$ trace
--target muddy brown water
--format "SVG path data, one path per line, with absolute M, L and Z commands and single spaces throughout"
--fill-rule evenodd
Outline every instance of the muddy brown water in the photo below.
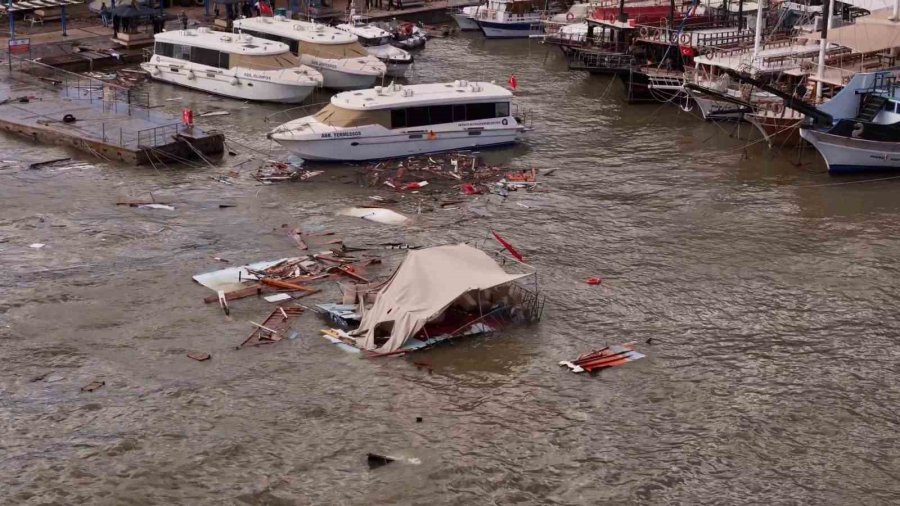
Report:
M 515 167 L 558 168 L 538 192 L 479 198 L 458 209 L 423 211 L 409 227 L 389 227 L 334 215 L 337 210 L 380 192 L 354 185 L 354 168 L 335 166 L 310 183 L 258 186 L 243 173 L 231 186 L 212 179 L 251 157 L 286 155 L 263 138 L 269 127 L 261 118 L 281 108 L 214 98 L 156 82 L 150 92 L 165 109 L 230 110 L 203 123 L 226 130 L 236 155 L 217 168 L 132 168 L 96 162 L 66 151 L 0 136 L 0 257 L 6 282 L 0 285 L 0 420 L 0 504 L 803 504 L 896 504 L 900 498 L 897 372 L 900 235 L 900 180 L 830 179 L 815 154 L 777 153 L 747 142 L 748 126 L 729 138 L 731 127 L 708 124 L 676 106 L 624 106 L 619 83 L 568 71 L 556 50 L 525 41 L 486 42 L 474 34 L 428 42 L 409 81 L 518 77 L 520 101 L 533 110 L 535 130 L 524 145 L 488 153 L 489 160 Z M 243 263 L 295 254 L 281 224 L 336 231 L 351 244 L 387 241 L 432 245 L 483 238 L 490 227 L 502 232 L 540 271 L 540 282 L 550 301 L 541 324 L 418 353 L 413 359 L 433 362 L 434 374 L 415 368 L 411 359 L 361 360 L 333 347 L 316 334 L 324 323 L 309 314 L 297 321 L 301 339 L 258 349 L 233 350 L 271 306 L 255 298 L 233 303 L 231 319 L 199 300 L 210 293 L 189 276 L 222 267 L 212 255 Z M 569 374 L 555 364 L 598 345 L 636 340 L 647 358 L 591 377 Z M 115 201 L 149 194 L 177 206 L 175 211 L 117 208 Z M 365 453 L 378 452 L 410 459 L 370 471 Z M 76 156 L 72 163 L 28 171 L 28 163 L 63 156 Z M 212 353 L 212 361 L 197 363 L 184 355 L 196 351 Z M 78 390 L 95 379 L 107 384 L 91 394 Z M 402 258 L 387 254 L 382 276 Z M 584 284 L 591 275 L 604 278 L 599 288 Z M 414 214 L 418 206 L 404 202 L 400 210 Z

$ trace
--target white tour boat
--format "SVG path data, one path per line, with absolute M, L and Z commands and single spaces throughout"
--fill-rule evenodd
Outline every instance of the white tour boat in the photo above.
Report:
M 256 38 L 249 35 L 238 35 L 215 33 L 204 26 L 196 29 L 157 33 L 155 37 L 154 55 L 140 66 L 156 79 L 216 94 L 239 99 L 294 103 L 301 102 L 322 84 L 323 78 L 319 72 L 301 64 L 285 44 Z
M 317 70 L 322 74 L 325 87 L 342 90 L 368 88 L 374 85 L 386 72 L 386 65 L 370 54 L 360 45 L 356 36 L 329 26 L 305 21 L 291 20 L 281 16 L 269 17 L 258 17 L 233 20 L 233 31 L 240 33 L 284 43 L 288 45 L 292 53 L 298 56 L 301 63 Z
M 478 31 L 480 28 L 475 20 L 475 16 L 477 15 L 478 11 L 485 8 L 484 4 L 475 6 L 467 6 L 451 13 L 451 15 L 461 31 Z
M 414 61 L 410 53 L 391 44 L 392 36 L 389 32 L 369 23 L 365 22 L 361 16 L 351 15 L 351 23 L 338 24 L 336 28 L 350 33 L 358 37 L 359 42 L 364 46 L 368 53 L 382 61 L 387 66 L 386 75 L 393 77 L 402 77 Z
M 389 86 L 338 94 L 318 113 L 282 124 L 269 133 L 268 137 L 278 142 L 303 159 L 327 161 L 360 161 L 393 158 L 426 153 L 504 145 L 516 142 L 524 128 L 512 112 L 510 91 L 493 83 L 456 81 L 451 83 L 408 85 L 393 84 Z
M 542 22 L 546 14 L 541 10 L 544 4 L 543 0 L 489 0 L 486 6 L 478 11 L 474 17 L 486 38 L 525 38 L 533 36 L 540 36 L 543 32 L 543 26 Z

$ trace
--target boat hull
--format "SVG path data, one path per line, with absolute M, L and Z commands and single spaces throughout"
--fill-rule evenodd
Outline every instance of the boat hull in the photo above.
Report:
M 154 79 L 214 94 L 242 100 L 247 100 L 286 103 L 299 103 L 306 99 L 317 87 L 313 84 L 303 84 L 283 83 L 252 78 L 250 71 L 240 69 L 216 70 L 158 63 L 147 62 L 140 65 Z
M 451 15 L 461 31 L 478 31 L 480 28 L 477 22 L 469 16 L 462 13 L 453 13 Z
M 735 103 L 714 99 L 700 93 L 696 93 L 686 88 L 687 93 L 697 106 L 704 120 L 711 121 L 740 121 L 748 110 Z
M 804 141 L 800 138 L 799 126 L 803 120 L 804 116 L 789 109 L 782 114 L 777 114 L 766 112 L 760 112 L 745 115 L 745 119 L 758 129 L 763 135 L 770 147 L 796 147 Z
M 811 129 L 800 129 L 800 136 L 812 144 L 824 159 L 826 163 L 830 174 L 849 174 L 879 171 L 895 171 L 900 170 L 900 143 L 894 142 L 873 141 L 836 135 Z
M 506 23 L 478 20 L 477 22 L 483 33 L 486 38 L 494 39 L 509 38 L 527 38 L 533 35 L 542 35 L 542 29 L 539 22 L 526 22 Z
M 363 136 L 340 139 L 316 139 L 296 140 L 274 137 L 272 138 L 296 155 L 309 161 L 349 162 L 377 160 L 448 151 L 482 148 L 512 144 L 518 141 L 520 129 L 516 128 L 483 130 L 477 135 L 471 135 L 469 131 L 435 131 L 433 138 L 426 134 L 418 134 L 416 140 L 408 133 L 400 132 L 377 136 Z
M 411 66 L 411 62 L 399 62 L 391 60 L 383 60 L 387 68 L 386 75 L 390 77 L 403 77 Z
M 684 93 L 683 79 L 673 76 L 658 77 L 634 70 L 617 73 L 624 83 L 628 103 L 655 102 L 666 102 L 671 101 Z
M 345 72 L 321 65 L 309 64 L 312 67 L 319 71 L 323 77 L 323 86 L 331 89 L 340 90 L 351 90 L 372 88 L 380 76 L 374 74 L 370 75 Z

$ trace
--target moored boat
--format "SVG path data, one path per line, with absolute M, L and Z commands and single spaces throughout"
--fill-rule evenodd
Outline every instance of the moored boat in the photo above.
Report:
M 155 42 L 153 55 L 140 66 L 155 79 L 216 94 L 240 99 L 292 103 L 303 102 L 323 81 L 322 74 L 312 68 L 301 64 L 286 44 L 253 37 L 246 34 L 238 35 L 215 33 L 204 27 L 195 29 L 157 33 L 154 37 Z
M 356 36 L 322 24 L 288 19 L 282 16 L 268 17 L 261 17 L 237 19 L 233 21 L 233 28 L 235 32 L 246 34 L 287 44 L 293 53 L 299 57 L 300 62 L 317 70 L 322 74 L 325 87 L 341 90 L 367 88 L 373 86 L 387 71 L 385 64 L 370 54 L 360 45 Z
M 486 38 L 527 38 L 531 36 L 538 36 L 543 33 L 542 20 L 546 14 L 541 10 L 544 4 L 544 0 L 489 0 L 485 7 L 475 14 L 474 18 Z
M 393 77 L 403 77 L 413 62 L 413 57 L 406 51 L 391 44 L 393 39 L 390 33 L 375 25 L 367 22 L 360 16 L 353 14 L 351 18 L 351 22 L 337 25 L 336 28 L 357 36 L 360 43 L 370 54 L 376 57 L 386 65 L 386 75 Z
M 503 145 L 516 142 L 525 128 L 513 114 L 512 92 L 493 83 L 455 81 L 450 83 L 407 85 L 394 84 L 361 91 L 340 93 L 331 98 L 331 103 L 315 114 L 285 123 L 270 132 L 268 137 L 278 142 L 303 159 L 329 161 L 356 161 L 384 159 L 427 153 Z
M 900 87 L 897 82 L 898 74 L 889 72 L 857 73 L 848 85 L 818 109 L 831 117 L 831 123 L 823 125 L 818 122 L 800 127 L 800 135 L 814 146 L 825 161 L 831 174 L 843 174 L 872 171 L 900 170 Z

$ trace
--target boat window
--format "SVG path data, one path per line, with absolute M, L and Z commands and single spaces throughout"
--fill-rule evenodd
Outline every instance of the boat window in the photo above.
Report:
M 346 109 L 338 107 L 333 104 L 329 104 L 314 116 L 318 121 L 329 126 L 344 128 L 351 127 L 355 127 L 378 124 L 391 129 L 391 116 L 386 110 L 362 111 Z
M 402 128 L 467 121 L 507 117 L 510 113 L 510 104 L 506 102 L 493 103 L 441 105 L 426 107 L 415 107 L 404 109 L 397 109 L 391 110 L 391 128 Z
M 183 60 L 190 61 L 191 46 L 187 45 L 174 45 L 175 49 L 175 53 L 174 57 Z
M 406 109 L 406 115 L 407 127 L 414 127 L 427 125 L 431 124 L 429 112 L 430 107 L 414 107 Z
M 457 122 L 466 121 L 466 108 L 465 104 L 457 104 L 452 106 L 453 112 L 453 121 Z
M 496 113 L 496 108 L 494 103 L 480 103 L 476 104 L 466 104 L 466 119 L 469 121 L 494 118 Z
M 299 44 L 297 40 L 273 34 L 260 32 L 253 30 L 239 30 L 239 32 L 263 39 L 283 43 L 289 46 L 291 52 L 296 55 L 298 51 Z
M 453 107 L 449 105 L 441 105 L 429 107 L 430 124 L 441 124 L 453 122 Z
M 162 56 L 170 57 L 174 57 L 174 45 L 170 43 L 160 42 L 155 42 L 155 54 Z
M 357 42 L 341 44 L 321 44 L 313 42 L 302 41 L 299 46 L 301 54 L 327 59 L 345 59 L 363 57 L 368 56 L 368 52 Z
M 396 109 L 391 111 L 391 128 L 402 128 L 406 127 L 406 109 Z
M 246 55 L 234 54 L 230 55 L 230 62 L 233 67 L 240 67 L 258 70 L 272 70 L 296 68 L 300 65 L 299 60 L 292 54 L 286 52 L 281 54 L 255 55 Z
M 219 67 L 219 57 L 220 53 L 219 51 L 198 47 L 193 47 L 191 55 L 191 62 L 214 67 Z

